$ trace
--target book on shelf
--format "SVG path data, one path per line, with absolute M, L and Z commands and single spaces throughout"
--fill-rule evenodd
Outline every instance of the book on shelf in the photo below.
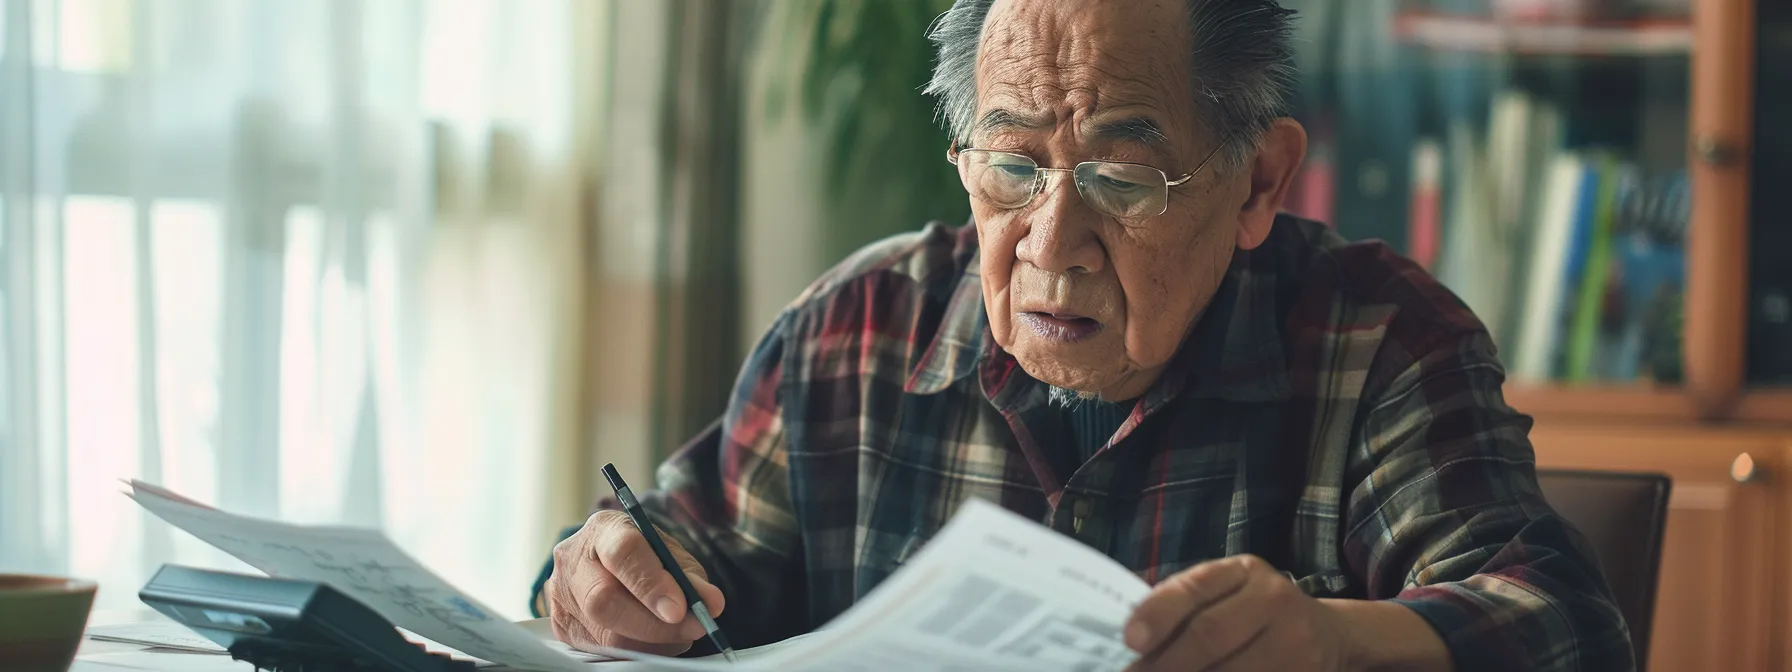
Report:
M 1578 226 L 1586 227 L 1588 223 L 1577 221 L 1584 217 L 1590 220 L 1592 199 L 1582 195 L 1597 188 L 1597 174 L 1585 157 L 1576 152 L 1562 152 L 1555 157 L 1547 177 L 1541 216 L 1538 220 L 1525 277 L 1527 281 L 1518 322 L 1518 331 L 1508 366 L 1513 376 L 1525 379 L 1542 380 L 1551 378 L 1553 347 L 1561 338 L 1569 298 L 1564 288 L 1572 286 L 1567 280 L 1571 275 L 1569 261 Z M 1553 278 L 1555 282 L 1540 281 Z
M 1474 310 L 1498 342 L 1509 342 L 1514 334 L 1519 294 L 1511 280 L 1523 266 L 1518 259 L 1528 246 L 1541 205 L 1539 198 L 1549 160 L 1562 146 L 1561 114 L 1554 106 L 1519 91 L 1506 91 L 1494 100 L 1484 144 L 1466 120 L 1453 122 L 1447 147 L 1452 160 L 1452 183 L 1447 195 L 1438 276 Z
M 1413 145 L 1415 173 L 1424 173 L 1441 146 L 1444 180 L 1437 275 L 1480 317 L 1499 346 L 1513 378 L 1520 381 L 1627 382 L 1645 379 L 1678 380 L 1678 309 L 1685 276 L 1684 233 L 1689 201 L 1685 171 L 1651 175 L 1615 149 L 1567 147 L 1563 114 L 1552 104 L 1523 93 L 1508 92 L 1495 97 L 1484 133 L 1463 120 L 1454 123 L 1445 141 L 1421 140 Z M 1424 177 L 1414 176 L 1413 241 L 1424 239 Z
M 1607 357 L 1599 366 L 1606 377 L 1618 380 L 1633 380 L 1646 377 L 1662 381 L 1680 380 L 1679 352 L 1680 328 L 1678 317 L 1679 303 L 1686 276 L 1685 238 L 1690 212 L 1690 180 L 1682 170 L 1646 181 L 1638 178 L 1620 186 L 1629 190 L 1615 195 L 1619 211 L 1615 216 L 1613 261 L 1616 265 L 1618 313 L 1621 318 L 1608 330 L 1600 351 Z
M 1439 142 L 1432 138 L 1421 138 L 1414 144 L 1411 174 L 1411 203 L 1409 207 L 1408 256 L 1425 268 L 1432 269 L 1436 263 L 1442 224 L 1442 208 L 1443 150 Z
M 1594 358 L 1600 339 L 1601 319 L 1605 314 L 1607 292 L 1612 274 L 1613 223 L 1615 200 L 1620 184 L 1631 178 L 1626 168 L 1618 166 L 1613 159 L 1606 158 L 1599 168 L 1601 174 L 1594 196 L 1591 229 L 1579 275 L 1567 278 L 1577 289 L 1572 319 L 1566 335 L 1565 371 L 1561 377 L 1570 382 L 1587 382 L 1595 378 Z

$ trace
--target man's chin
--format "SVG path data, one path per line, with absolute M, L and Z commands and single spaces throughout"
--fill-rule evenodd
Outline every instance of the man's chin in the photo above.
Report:
M 1028 375 L 1060 392 L 1054 392 L 1054 398 L 1061 397 L 1089 400 L 1101 398 L 1099 392 L 1116 381 L 1117 376 L 1099 369 L 1078 367 L 1066 363 L 1059 359 L 1036 358 L 1015 354 L 1016 360 Z

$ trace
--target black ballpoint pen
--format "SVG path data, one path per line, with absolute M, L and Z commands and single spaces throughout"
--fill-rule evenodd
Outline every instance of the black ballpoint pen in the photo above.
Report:
M 697 619 L 720 653 L 730 662 L 737 662 L 737 657 L 707 607 L 666 545 L 637 499 L 611 463 L 602 467 L 602 473 L 616 494 L 624 510 L 655 552 L 664 568 L 672 575 L 683 593 L 691 612 Z

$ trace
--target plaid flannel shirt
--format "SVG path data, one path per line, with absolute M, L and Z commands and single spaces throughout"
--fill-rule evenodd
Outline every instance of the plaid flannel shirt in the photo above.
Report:
M 1320 224 L 1283 215 L 1262 247 L 1236 253 L 1222 285 L 1181 351 L 1105 446 L 1071 474 L 1052 469 L 1065 421 L 1036 382 L 989 335 L 979 282 L 975 228 L 933 226 L 868 247 L 822 277 L 782 313 L 746 362 L 721 427 L 677 453 L 658 472 L 659 490 L 644 497 L 658 524 L 694 554 L 728 598 L 722 623 L 737 645 L 757 645 L 810 631 L 854 605 L 972 496 L 991 500 L 1104 552 L 1152 584 L 1203 560 L 1255 553 L 1288 573 L 1312 596 L 1393 600 L 1416 611 L 1440 632 L 1460 670 L 1633 668 L 1628 632 L 1585 541 L 1541 499 L 1527 435 L 1531 420 L 1503 403 L 1504 374 L 1487 332 L 1467 308 L 1423 270 L 1379 243 L 1347 244 Z

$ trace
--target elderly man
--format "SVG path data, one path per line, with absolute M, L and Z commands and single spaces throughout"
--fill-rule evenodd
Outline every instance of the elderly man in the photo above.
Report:
M 1415 265 L 1379 244 L 1347 244 L 1321 225 L 1277 213 L 1306 147 L 1304 130 L 1286 115 L 1292 14 L 1267 0 L 961 0 L 933 28 L 940 60 L 931 87 L 957 141 L 949 153 L 972 200 L 974 227 L 929 229 L 871 245 L 820 279 L 784 311 L 746 362 L 718 438 L 689 446 L 662 468 L 651 510 L 735 644 L 753 646 L 809 631 L 841 613 L 893 572 L 906 550 L 935 533 L 968 497 L 987 498 L 1104 552 L 1155 586 L 1125 627 L 1145 669 L 1616 669 L 1632 666 L 1628 633 L 1586 544 L 1540 497 L 1526 419 L 1501 401 L 1503 373 L 1486 330 L 1462 304 Z M 677 653 L 701 635 L 673 581 L 622 513 L 601 511 L 557 547 L 538 596 L 560 637 L 575 646 L 614 645 Z

